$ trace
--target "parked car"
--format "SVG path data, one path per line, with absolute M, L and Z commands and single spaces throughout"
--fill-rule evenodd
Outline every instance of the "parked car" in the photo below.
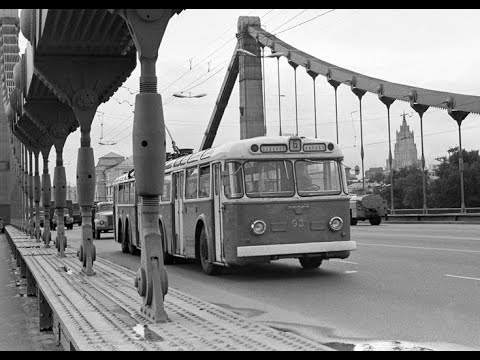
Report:
M 102 231 L 103 232 L 113 231 L 113 202 L 100 202 L 96 204 L 94 211 L 95 215 L 94 216 L 93 229 L 94 238 L 100 239 Z
M 69 210 L 68 208 L 64 208 L 64 224 L 67 229 L 73 229 L 73 223 L 74 225 L 73 219 L 70 215 Z M 57 208 L 56 210 L 55 208 L 53 217 L 52 222 L 51 230 L 55 230 L 57 228 L 58 224 L 57 213 Z

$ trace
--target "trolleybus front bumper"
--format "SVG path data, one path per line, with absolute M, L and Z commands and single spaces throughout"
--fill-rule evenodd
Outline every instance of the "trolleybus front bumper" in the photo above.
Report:
M 262 245 L 237 247 L 237 257 L 268 256 L 296 254 L 303 254 L 322 253 L 342 251 L 352 251 L 357 249 L 356 241 L 337 241 L 335 242 L 316 242 L 310 243 L 288 244 Z

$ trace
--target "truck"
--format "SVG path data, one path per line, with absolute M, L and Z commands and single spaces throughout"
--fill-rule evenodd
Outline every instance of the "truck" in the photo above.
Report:
M 81 226 L 82 224 L 82 217 L 79 204 L 77 203 L 72 203 L 72 216 L 74 224 L 78 224 L 78 226 Z
M 70 214 L 68 207 L 64 208 L 64 222 L 65 228 L 69 229 L 73 229 L 73 223 L 74 225 L 73 219 Z M 51 230 L 55 230 L 58 226 L 58 222 L 57 209 L 56 210 L 55 208 L 54 213 L 52 220 Z
M 356 225 L 359 220 L 363 221 L 368 220 L 371 225 L 380 225 L 382 218 L 387 216 L 387 202 L 378 194 L 351 194 L 350 205 L 350 225 Z
M 101 232 L 106 232 L 113 231 L 113 202 L 99 202 L 95 205 L 94 210 L 93 226 L 92 228 L 93 232 L 93 236 L 96 240 L 101 238 Z

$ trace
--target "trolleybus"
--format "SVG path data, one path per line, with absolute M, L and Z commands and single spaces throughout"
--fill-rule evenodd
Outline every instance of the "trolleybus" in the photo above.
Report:
M 165 264 L 171 264 L 176 257 L 195 259 L 201 264 L 204 272 L 210 275 L 218 273 L 222 267 L 264 262 L 285 258 L 297 258 L 303 268 L 318 268 L 324 260 L 335 258 L 345 259 L 357 248 L 356 243 L 350 239 L 350 217 L 348 192 L 342 152 L 337 144 L 314 138 L 277 136 L 273 137 L 259 137 L 230 142 L 216 147 L 179 157 L 166 162 L 163 193 L 161 197 L 158 224 L 163 243 Z M 138 202 L 140 198 L 136 195 L 134 170 L 114 180 L 114 226 L 115 240 L 121 244 L 123 252 L 134 254 L 140 250 Z

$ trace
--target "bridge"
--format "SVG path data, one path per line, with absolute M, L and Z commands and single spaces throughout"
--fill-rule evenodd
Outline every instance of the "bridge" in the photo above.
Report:
M 168 277 L 162 258 L 162 242 L 157 223 L 166 155 L 166 132 L 161 96 L 157 91 L 156 66 L 164 33 L 171 18 L 182 15 L 183 9 L 24 9 L 19 18 L 17 9 L 2 9 L 0 15 L 0 38 L 3 104 L 0 108 L 0 182 L 8 185 L 5 195 L 9 199 L 0 205 L 1 215 L 7 224 L 8 237 L 30 286 L 30 294 L 36 294 L 49 305 L 42 309 L 44 315 L 53 313 L 63 338 L 67 338 L 64 348 L 88 348 L 92 343 L 74 335 L 63 319 L 67 315 L 60 310 L 73 305 L 74 298 L 107 286 L 109 279 L 105 273 L 116 273 L 126 288 L 130 277 L 137 291 L 125 290 L 132 302 L 121 305 L 130 315 L 129 326 L 134 321 L 149 321 L 158 333 L 162 332 L 160 324 L 169 324 L 172 340 L 166 348 L 175 347 L 182 331 L 194 333 L 199 325 L 195 323 L 189 327 L 179 323 L 182 316 L 195 316 L 195 312 L 206 305 L 191 300 L 191 308 L 178 304 L 188 297 L 169 289 Z M 466 117 L 480 114 L 480 97 L 422 88 L 375 78 L 328 63 L 298 49 L 262 28 L 260 18 L 244 16 L 238 20 L 236 45 L 200 148 L 206 149 L 212 146 L 233 89 L 238 79 L 240 99 L 240 139 L 266 135 L 265 110 L 264 59 L 268 57 L 288 62 L 295 74 L 295 95 L 297 91 L 296 74 L 302 68 L 311 77 L 315 96 L 315 83 L 322 77 L 332 86 L 337 110 L 337 88 L 347 86 L 358 100 L 361 136 L 361 177 L 365 182 L 362 99 L 366 93 L 374 93 L 386 109 L 389 141 L 388 162 L 392 169 L 392 155 L 390 133 L 390 107 L 396 101 L 407 102 L 418 117 L 421 125 L 421 155 L 423 206 L 418 215 L 427 216 L 426 172 L 423 141 L 423 116 L 429 108 L 443 109 L 458 126 L 458 145 L 462 150 L 462 123 Z M 95 167 L 91 136 L 92 123 L 100 105 L 109 101 L 137 67 L 137 58 L 140 64 L 139 92 L 135 98 L 135 114 L 132 132 L 133 156 L 138 194 L 141 198 L 141 263 L 137 273 L 126 273 L 96 257 L 96 247 L 92 238 L 91 213 L 95 192 Z M 72 251 L 67 245 L 63 215 L 66 199 L 66 175 L 63 160 L 63 151 L 67 137 L 79 128 L 81 135 L 77 158 L 76 181 L 82 216 L 81 243 L 77 251 Z M 459 151 L 459 180 L 461 187 L 460 209 L 454 220 L 471 218 L 466 206 L 463 179 L 464 161 Z M 52 191 L 59 220 L 56 238 L 52 239 L 49 223 L 49 210 Z M 55 281 L 66 282 L 74 295 L 65 294 L 68 304 L 55 301 Z M 79 278 L 70 282 L 64 273 L 52 280 L 47 269 L 78 269 Z M 264 328 L 257 330 L 266 337 L 257 346 L 272 347 L 272 338 L 281 340 Z M 82 305 L 87 310 L 95 309 L 102 314 L 113 314 L 111 308 L 105 313 L 100 304 L 91 302 Z M 52 184 L 48 161 L 53 146 L 55 150 L 56 160 Z M 20 31 L 28 41 L 25 52 L 21 55 L 17 40 Z M 111 288 L 108 301 L 113 307 L 122 294 Z M 40 203 L 45 210 L 45 225 L 43 233 L 40 228 Z M 209 319 L 214 324 L 217 318 L 224 320 L 230 315 L 216 314 Z M 322 348 L 306 339 L 304 347 Z M 205 338 L 210 339 L 213 324 L 205 330 Z M 40 153 L 43 161 L 43 175 L 39 174 Z M 392 201 L 394 191 L 392 170 L 390 176 Z M 79 316 L 75 321 L 87 324 L 89 320 Z M 110 324 L 100 332 L 111 326 L 126 332 L 120 325 Z M 402 217 L 392 208 L 391 218 Z M 53 322 L 46 321 L 40 328 L 53 326 Z M 121 344 L 113 341 L 108 346 L 121 348 Z M 240 320 L 232 328 L 243 326 Z M 295 129 L 298 136 L 298 116 Z M 157 167 L 146 166 L 155 162 Z M 212 343 L 205 340 L 206 348 Z M 279 131 L 282 136 L 281 117 Z M 81 281 L 90 283 L 82 287 Z M 280 96 L 280 73 L 278 81 Z

